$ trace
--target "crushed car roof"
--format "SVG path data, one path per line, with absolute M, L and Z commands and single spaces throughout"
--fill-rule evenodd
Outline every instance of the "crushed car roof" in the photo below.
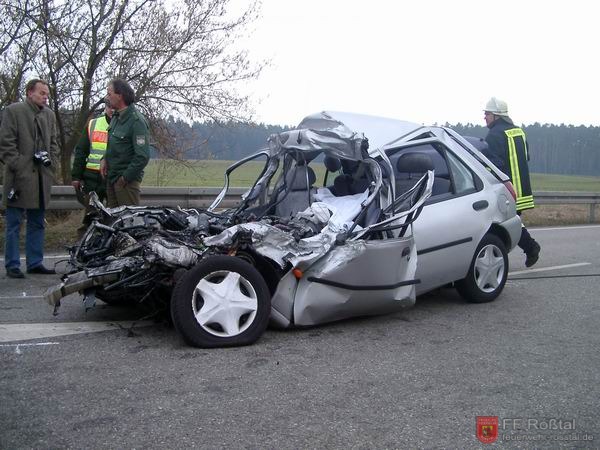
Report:
M 368 138 L 369 148 L 372 151 L 379 148 L 392 141 L 393 141 L 424 126 L 416 123 L 394 119 L 369 115 L 335 111 L 323 111 L 305 117 L 298 126 L 299 129 L 324 130 L 329 130 L 340 133 L 340 136 L 355 135 L 361 134 Z

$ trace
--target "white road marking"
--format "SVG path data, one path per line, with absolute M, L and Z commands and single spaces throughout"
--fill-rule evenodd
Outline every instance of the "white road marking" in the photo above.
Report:
M 542 231 L 571 230 L 575 230 L 593 228 L 600 228 L 600 225 L 583 225 L 581 226 L 571 226 L 553 227 L 549 227 L 539 228 L 531 227 L 533 228 L 528 227 L 527 226 L 528 230 L 532 230 L 537 232 Z
M 0 342 L 9 342 L 61 336 L 105 331 L 131 328 L 133 324 L 135 328 L 155 325 L 154 322 L 148 321 L 120 321 L 118 322 L 87 322 L 45 323 L 4 324 L 0 324 Z
M 45 346 L 52 345 L 57 345 L 60 343 L 56 342 L 43 342 L 41 343 L 29 343 L 21 344 L 23 343 L 15 344 L 0 344 L 0 347 L 15 347 L 15 353 L 17 354 L 21 354 L 21 347 Z
M 581 263 L 577 263 L 565 265 L 557 266 L 552 266 L 533 269 L 521 270 L 522 271 L 509 272 L 508 276 L 515 275 L 526 274 L 538 272 L 557 270 L 585 266 L 592 264 L 588 262 L 583 262 Z

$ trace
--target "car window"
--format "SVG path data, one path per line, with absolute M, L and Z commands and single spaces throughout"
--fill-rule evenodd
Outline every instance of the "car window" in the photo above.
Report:
M 473 174 L 469 168 L 453 154 L 451 152 L 447 152 L 447 156 L 454 183 L 454 189 L 456 194 L 459 195 L 476 191 L 476 186 Z
M 252 159 L 241 164 L 230 172 L 229 177 L 229 185 L 232 187 L 247 187 L 252 186 L 263 171 L 268 158 L 266 154 L 261 154 Z
M 444 155 L 445 151 L 431 144 L 422 144 L 409 147 L 389 150 L 387 153 L 393 168 L 396 181 L 396 194 L 397 196 L 410 189 L 425 172 L 429 168 L 434 170 L 434 181 L 432 193 L 432 197 L 453 193 L 452 182 L 448 163 Z M 418 155 L 424 155 L 420 158 Z

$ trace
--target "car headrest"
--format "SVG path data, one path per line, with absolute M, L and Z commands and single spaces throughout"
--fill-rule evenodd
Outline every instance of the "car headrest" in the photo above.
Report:
M 339 171 L 341 167 L 341 163 L 340 159 L 327 155 L 324 159 L 324 164 L 326 168 L 329 172 L 335 172 Z
M 398 159 L 396 165 L 398 172 L 407 173 L 424 173 L 435 168 L 430 156 L 426 154 L 418 152 L 409 152 L 407 153 L 403 153 Z
M 292 191 L 301 190 L 305 190 L 312 187 L 316 180 L 316 175 L 312 168 L 307 166 L 297 166 L 295 170 L 290 173 L 287 179 L 288 183 L 292 183 L 291 188 Z M 308 172 L 308 176 L 309 186 L 306 186 L 306 178 Z

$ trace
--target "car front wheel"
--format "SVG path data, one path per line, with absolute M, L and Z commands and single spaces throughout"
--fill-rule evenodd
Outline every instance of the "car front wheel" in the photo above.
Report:
M 483 238 L 478 246 L 472 261 L 467 277 L 455 283 L 458 293 L 469 302 L 478 303 L 483 303 L 495 300 L 502 291 L 506 282 L 508 271 L 508 256 L 506 247 L 500 238 L 492 234 L 486 234 Z
M 211 256 L 201 261 L 178 280 L 171 297 L 171 314 L 174 326 L 188 344 L 203 348 L 248 345 L 254 343 L 263 333 L 268 323 L 270 312 L 270 292 L 261 274 L 250 264 L 238 258 L 230 256 Z

